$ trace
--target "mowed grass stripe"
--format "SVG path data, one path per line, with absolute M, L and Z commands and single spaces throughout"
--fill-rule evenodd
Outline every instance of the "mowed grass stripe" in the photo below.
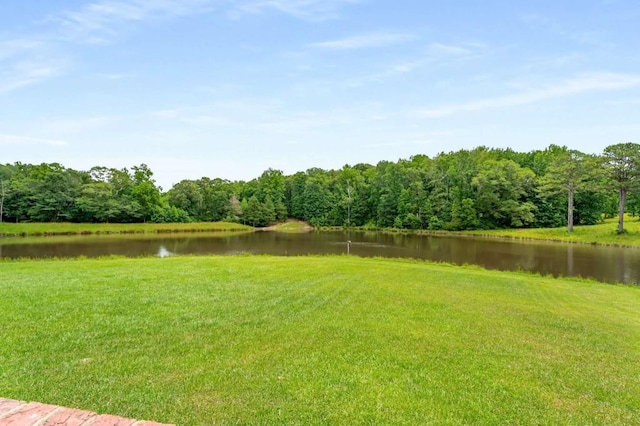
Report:
M 239 424 L 460 424 L 532 423 L 539 424 L 632 424 L 640 418 L 640 290 L 636 288 L 400 260 L 347 257 L 293 257 L 239 256 L 4 262 L 0 264 L 0 397 L 37 401 L 185 425 Z

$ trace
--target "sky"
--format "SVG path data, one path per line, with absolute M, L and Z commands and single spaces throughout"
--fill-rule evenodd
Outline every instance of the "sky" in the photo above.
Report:
M 555 144 L 595 154 L 618 142 L 640 142 L 640 3 L 636 0 L 541 0 L 535 1 L 475 0 L 2 0 L 0 7 L 0 163 L 57 163 L 82 171 L 98 166 L 122 168 L 146 163 L 165 191 L 180 180 L 204 177 L 249 181 L 270 167 L 291 174 L 311 168 L 338 169 L 347 164 L 368 163 L 475 148 L 481 145 L 527 152 Z

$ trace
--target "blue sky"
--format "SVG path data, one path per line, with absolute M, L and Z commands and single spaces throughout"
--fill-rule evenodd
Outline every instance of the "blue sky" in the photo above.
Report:
M 3 0 L 0 15 L 0 163 L 59 162 L 68 167 L 85 170 L 96 165 L 121 168 L 146 162 L 154 172 L 157 182 L 167 189 L 183 178 L 217 177 L 249 180 L 271 166 L 290 174 L 312 167 L 339 168 L 346 164 L 371 163 L 484 145 L 528 151 L 554 143 L 596 154 L 610 144 L 640 140 L 640 3 L 635 0 L 534 1 L 320 0 Z

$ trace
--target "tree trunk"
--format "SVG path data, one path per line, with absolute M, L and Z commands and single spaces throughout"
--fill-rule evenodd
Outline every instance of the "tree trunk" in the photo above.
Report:
M 574 196 L 575 190 L 573 186 L 569 186 L 568 201 L 568 232 L 573 232 L 574 220 Z
M 3 213 L 4 215 L 3 207 L 4 203 L 5 193 L 4 181 L 0 181 L 0 223 L 4 222 L 3 221 Z
M 623 233 L 624 231 L 624 216 L 626 197 L 626 188 L 621 187 L 619 190 L 619 212 L 618 229 L 618 233 Z

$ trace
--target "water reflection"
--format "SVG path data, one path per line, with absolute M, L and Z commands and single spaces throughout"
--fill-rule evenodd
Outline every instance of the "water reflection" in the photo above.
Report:
M 85 236 L 47 238 L 0 239 L 0 257 L 10 258 L 29 257 L 71 257 L 82 256 L 93 257 L 113 255 L 136 256 L 167 256 L 185 254 L 236 254 L 245 253 L 282 255 L 327 254 L 348 254 L 366 257 L 372 256 L 414 258 L 458 264 L 477 264 L 491 269 L 532 271 L 543 275 L 588 277 L 607 282 L 638 283 L 640 267 L 640 250 L 598 246 L 549 243 L 526 243 L 504 240 L 463 237 L 425 236 L 351 231 L 350 233 L 338 232 L 316 232 L 301 234 L 290 234 L 270 232 L 261 232 L 238 234 L 203 233 L 187 234 Z
M 175 254 L 166 249 L 166 247 L 162 245 L 159 249 L 157 255 L 157 256 L 162 258 L 170 256 Z

